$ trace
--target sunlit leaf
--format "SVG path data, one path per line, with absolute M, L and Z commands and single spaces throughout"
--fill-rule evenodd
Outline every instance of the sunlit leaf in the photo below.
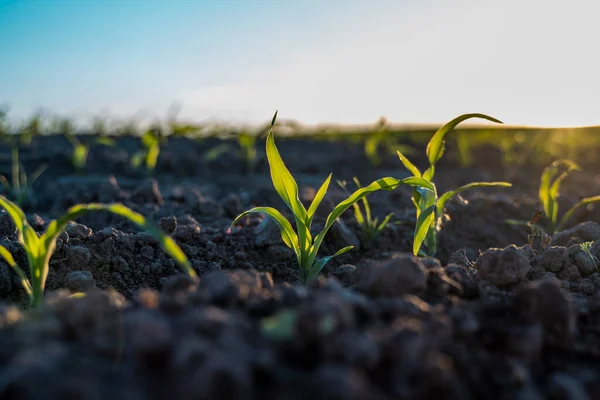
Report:
M 322 201 L 328 189 L 332 177 L 331 173 L 321 186 L 317 192 L 307 212 L 307 216 L 308 220 L 307 224 L 310 224 L 315 213 L 318 207 Z
M 353 249 L 355 246 L 346 246 L 338 251 L 333 255 L 323 257 L 316 262 L 310 269 L 308 273 L 307 280 L 309 281 L 315 278 L 321 271 L 324 267 L 330 260 L 347 252 Z
M 486 187 L 510 187 L 513 185 L 508 182 L 474 182 L 462 186 L 456 189 L 447 192 L 440 196 L 437 202 L 437 210 L 436 212 L 438 216 L 441 216 L 444 210 L 446 204 L 451 198 L 459 193 L 469 189 L 475 188 Z
M 419 169 L 413 164 L 399 151 L 397 151 L 397 154 L 399 158 L 402 163 L 414 176 L 421 177 L 422 175 Z
M 577 203 L 572 207 L 564 214 L 556 228 L 556 232 L 559 232 L 565 229 L 566 224 L 570 219 L 575 212 L 582 207 L 586 206 L 591 204 L 600 202 L 600 195 L 596 195 L 598 196 L 588 197 L 583 199 Z
M 298 255 L 299 247 L 298 238 L 291 225 L 287 219 L 276 209 L 269 207 L 255 207 L 241 214 L 232 222 L 232 226 L 239 222 L 240 219 L 251 213 L 263 213 L 272 219 L 279 228 L 282 239 L 287 246 L 295 251 Z
M 502 122 L 492 117 L 478 113 L 474 113 L 472 114 L 464 114 L 452 120 L 439 128 L 430 140 L 427 146 L 426 151 L 430 165 L 435 165 L 442 155 L 444 150 L 444 140 L 446 135 L 450 132 L 460 123 L 471 118 L 478 118 L 485 119 L 489 121 L 502 124 Z

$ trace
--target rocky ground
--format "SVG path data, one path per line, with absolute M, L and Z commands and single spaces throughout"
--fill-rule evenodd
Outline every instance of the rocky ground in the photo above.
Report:
M 382 217 L 393 211 L 392 222 L 374 243 L 364 239 L 350 212 L 345 213 L 324 242 L 324 254 L 353 243 L 356 249 L 329 263 L 320 279 L 307 286 L 300 285 L 292 252 L 284 246 L 274 225 L 256 214 L 229 231 L 234 216 L 255 205 L 284 207 L 271 184 L 263 151 L 253 172 L 249 173 L 231 150 L 208 162 L 202 156 L 219 144 L 217 140 L 171 139 L 163 149 L 153 178 L 131 168 L 128 162 L 137 145 L 135 138 L 122 138 L 117 148 L 92 147 L 84 175 L 75 175 L 69 161 L 69 143 L 61 137 L 39 138 L 20 155 L 28 172 L 45 163 L 50 166 L 35 185 L 25 209 L 32 225 L 39 230 L 75 203 L 120 202 L 153 219 L 179 243 L 201 278 L 197 285 L 185 277 L 151 237 L 115 216 L 99 213 L 83 217 L 60 237 L 50 265 L 47 302 L 40 310 L 24 311 L 25 295 L 13 270 L 0 261 L 0 297 L 5 301 L 0 312 L 0 398 L 176 399 L 513 399 L 600 399 L 600 207 L 585 209 L 575 215 L 567 230 L 554 236 L 549 247 L 533 249 L 527 244 L 528 228 L 505 224 L 506 218 L 528 220 L 537 206 L 537 191 L 542 165 L 505 166 L 493 148 L 479 150 L 473 168 L 460 168 L 449 149 L 436 171 L 438 189 L 445 190 L 476 180 L 511 180 L 515 187 L 468 192 L 448 204 L 437 258 L 415 258 L 410 254 L 415 219 L 408 187 L 369 196 L 374 214 Z M 407 177 L 399 161 L 390 155 L 376 168 L 368 162 L 359 143 L 276 138 L 284 160 L 299 183 L 302 200 L 309 202 L 328 173 L 348 181 L 357 175 L 363 184 L 384 176 Z M 563 211 L 582 197 L 600 193 L 600 169 L 594 163 L 566 178 L 560 202 Z M 25 266 L 25 257 L 7 213 L 0 214 L 0 242 Z M 315 221 L 315 229 L 344 193 L 333 184 Z M 0 173 L 9 174 L 9 151 L 0 151 Z M 579 243 L 593 241 L 590 254 L 583 252 Z M 85 297 L 68 297 L 74 292 L 87 292 Z

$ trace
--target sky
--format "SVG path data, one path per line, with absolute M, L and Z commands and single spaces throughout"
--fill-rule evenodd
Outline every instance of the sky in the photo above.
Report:
M 514 125 L 566 127 L 600 124 L 600 53 L 598 49 L 600 4 L 595 0 L 247 0 L 0 0 L 0 104 L 9 105 L 11 119 L 25 118 L 40 109 L 84 120 L 98 114 L 119 117 L 166 117 L 170 107 L 177 104 L 181 118 L 199 121 L 210 119 L 235 122 L 259 123 L 268 121 L 277 108 L 281 117 L 307 123 L 372 123 L 382 116 L 395 123 L 440 123 L 464 113 L 482 112 Z

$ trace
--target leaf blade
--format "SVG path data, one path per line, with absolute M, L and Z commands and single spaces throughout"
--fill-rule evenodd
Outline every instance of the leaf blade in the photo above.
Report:
M 503 124 L 500 120 L 484 114 L 478 113 L 472 113 L 470 114 L 464 114 L 452 120 L 439 128 L 430 140 L 427 146 L 426 151 L 430 165 L 434 165 L 441 157 L 445 149 L 443 149 L 445 136 L 455 128 L 460 123 L 468 119 L 475 118 L 481 118 L 493 122 Z

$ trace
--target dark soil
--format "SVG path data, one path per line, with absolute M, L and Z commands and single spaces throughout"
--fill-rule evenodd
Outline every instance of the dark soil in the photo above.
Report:
M 148 234 L 113 215 L 98 213 L 84 216 L 61 236 L 50 265 L 46 304 L 39 310 L 24 311 L 25 294 L 15 273 L 2 261 L 0 267 L 0 399 L 443 399 L 600 399 L 600 206 L 578 211 L 567 230 L 554 236 L 549 247 L 532 249 L 527 243 L 528 228 L 505 224 L 506 218 L 528 220 L 536 208 L 541 165 L 503 166 L 501 155 L 491 147 L 478 150 L 473 168 L 460 168 L 450 147 L 436 169 L 438 190 L 443 191 L 477 180 L 512 180 L 514 187 L 466 192 L 449 203 L 436 258 L 415 258 L 410 254 L 415 219 L 410 187 L 368 196 L 375 215 L 382 217 L 393 211 L 393 221 L 373 243 L 365 241 L 349 210 L 332 229 L 321 250 L 330 254 L 351 243 L 356 249 L 330 262 L 319 279 L 308 286 L 300 285 L 292 251 L 283 245 L 275 225 L 255 214 L 229 231 L 231 221 L 241 212 L 257 204 L 284 208 L 271 183 L 261 142 L 256 170 L 249 174 L 233 149 L 209 162 L 202 157 L 220 141 L 171 138 L 163 148 L 153 178 L 129 167 L 129 157 L 138 147 L 136 138 L 122 138 L 116 148 L 92 147 L 84 175 L 75 175 L 69 161 L 70 144 L 61 137 L 44 137 L 20 152 L 27 172 L 45 163 L 50 167 L 35 184 L 25 209 L 32 225 L 41 231 L 72 204 L 92 202 L 120 202 L 156 221 L 182 247 L 201 279 L 198 284 L 191 282 Z M 349 181 L 356 175 L 364 185 L 382 176 L 407 177 L 398 159 L 389 155 L 377 168 L 368 163 L 361 145 L 341 140 L 276 139 L 283 158 L 300 185 L 301 200 L 309 203 L 327 174 Z M 600 193 L 600 167 L 592 164 L 566 178 L 560 197 L 562 211 L 582 197 Z M 0 213 L 0 243 L 9 249 L 22 266 L 27 262 L 8 214 Z M 314 222 L 316 229 L 344 193 L 333 183 Z M 10 176 L 9 150 L 0 149 L 0 173 Z M 591 258 L 578 244 L 592 241 Z M 424 155 L 414 163 L 425 166 Z M 69 295 L 86 291 L 83 297 Z

